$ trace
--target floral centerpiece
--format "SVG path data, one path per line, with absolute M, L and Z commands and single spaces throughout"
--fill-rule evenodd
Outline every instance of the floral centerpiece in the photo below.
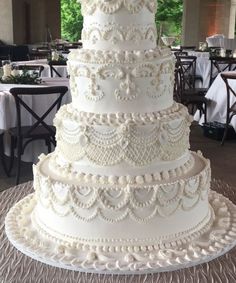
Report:
M 49 64 L 58 65 L 66 65 L 67 63 L 67 59 L 56 50 L 53 50 L 51 53 L 51 55 L 49 59 L 48 58 L 48 62 Z
M 12 66 L 9 64 L 3 66 L 3 74 L 0 78 L 0 82 L 6 84 L 20 84 L 33 85 L 40 84 L 42 80 L 41 79 L 37 73 L 31 73 L 29 70 L 25 69 L 24 69 L 20 71 L 16 69 L 12 69 Z

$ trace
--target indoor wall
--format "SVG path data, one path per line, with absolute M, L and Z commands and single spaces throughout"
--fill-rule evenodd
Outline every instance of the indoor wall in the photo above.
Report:
M 193 45 L 197 46 L 199 42 L 207 40 L 205 38 L 216 34 L 223 34 L 227 37 L 234 38 L 235 20 L 235 14 L 236 13 L 232 14 L 233 10 L 233 4 L 236 0 L 184 0 L 183 32 L 183 36 L 182 40 L 184 45 Z
M 30 44 L 48 41 L 52 39 L 59 38 L 61 33 L 60 28 L 60 0 L 0 0 L 0 39 L 9 44 Z

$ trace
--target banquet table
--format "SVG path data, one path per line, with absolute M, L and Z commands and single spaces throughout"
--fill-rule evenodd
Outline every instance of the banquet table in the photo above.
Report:
M 210 104 L 208 105 L 207 112 L 207 120 L 208 122 L 212 122 L 217 121 L 217 122 L 226 123 L 226 102 L 227 96 L 226 87 L 224 82 L 220 74 L 219 74 L 214 81 L 208 91 L 206 95 L 206 98 L 210 99 Z M 204 115 L 200 119 L 199 111 L 197 111 L 194 116 L 194 120 L 198 121 L 201 126 L 204 122 Z M 232 125 L 236 132 L 236 117 L 235 115 L 232 119 L 230 124 Z M 236 80 L 229 80 L 230 86 L 231 84 L 232 89 L 236 90 Z M 236 100 L 236 99 L 232 94 L 231 99 L 231 103 L 235 102 Z M 229 72 L 223 72 L 226 73 L 231 73 Z
M 7 239 L 4 228 L 4 221 L 7 213 L 12 206 L 17 202 L 33 191 L 33 184 L 30 182 L 12 188 L 0 193 L 0 280 L 1 283 L 78 283 L 153 283 L 171 283 L 231 283 L 236 282 L 236 248 L 233 249 L 225 255 L 218 258 L 208 263 L 205 263 L 194 267 L 166 273 L 161 273 L 142 275 L 109 275 L 82 273 L 53 267 L 34 260 L 26 256 L 14 248 Z M 223 194 L 236 204 L 236 189 L 219 180 L 213 180 L 211 186 L 216 191 Z
M 32 85 L 6 84 L 0 84 L 0 130 L 6 131 L 5 140 L 6 152 L 9 156 L 9 143 L 7 132 L 8 129 L 16 126 L 16 111 L 15 102 L 13 96 L 9 92 L 10 89 L 14 87 L 32 87 Z M 49 105 L 52 104 L 53 98 L 46 95 L 34 97 L 35 96 L 25 96 L 24 100 L 37 114 L 42 115 L 45 111 L 45 105 Z M 22 160 L 28 162 L 32 162 L 36 161 L 41 152 L 47 153 L 47 149 L 43 141 L 36 141 L 29 144 L 26 148 L 25 153 L 22 157 Z M 33 87 L 58 86 L 65 86 L 69 87 L 69 80 L 65 78 L 43 78 L 41 85 L 36 85 Z M 22 111 L 22 125 L 32 125 L 33 123 L 32 118 L 28 115 L 26 111 Z M 49 115 L 45 120 L 47 123 L 52 124 L 54 118 L 56 113 L 56 107 Z M 71 96 L 69 90 L 63 98 L 62 104 L 66 104 L 71 102 Z
M 35 60 L 25 61 L 12 62 L 16 65 L 41 65 L 45 68 L 44 69 L 42 73 L 42 77 L 51 77 L 51 73 L 49 63 L 48 65 L 47 59 L 39 59 Z M 56 73 L 57 72 L 60 76 L 64 78 L 67 78 L 68 74 L 67 70 L 67 66 L 65 65 L 55 65 L 54 67 L 56 71 L 56 72 L 53 72 L 53 77 L 58 77 Z

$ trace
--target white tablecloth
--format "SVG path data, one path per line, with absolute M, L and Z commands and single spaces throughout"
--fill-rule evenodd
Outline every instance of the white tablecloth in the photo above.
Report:
M 208 105 L 207 114 L 207 120 L 208 122 L 212 122 L 216 121 L 218 122 L 225 123 L 226 121 L 226 110 L 227 96 L 226 87 L 224 82 L 222 79 L 220 74 L 219 74 L 214 81 L 207 93 L 205 96 L 211 100 L 209 107 Z M 199 121 L 200 125 L 204 123 L 204 117 L 202 116 L 200 120 L 199 114 L 198 110 L 194 116 L 194 120 Z M 236 80 L 229 80 L 229 82 L 233 89 L 236 90 Z M 231 124 L 234 128 L 236 131 L 236 116 L 234 116 L 231 122 Z M 235 102 L 236 98 L 232 95 L 231 96 L 231 103 Z
M 197 80 L 196 86 L 199 87 L 208 88 L 209 86 L 210 81 L 210 77 L 211 63 L 209 59 L 209 52 L 204 52 L 188 51 L 188 55 L 191 56 L 195 56 L 197 57 L 196 66 L 196 73 L 197 75 L 201 75 L 203 79 L 203 81 L 202 83 L 198 81 Z
M 196 67 L 196 73 L 197 75 L 201 75 L 203 79 L 203 83 L 196 86 L 200 87 L 207 88 L 209 87 L 210 79 L 211 63 L 209 59 L 210 58 L 204 57 L 199 57 L 197 58 Z
M 45 68 L 44 69 L 42 73 L 42 77 L 51 77 L 50 68 L 50 67 L 47 62 L 47 59 L 40 59 L 36 60 L 26 61 L 17 62 L 13 62 L 13 64 L 28 65 L 41 65 Z M 65 78 L 68 76 L 67 67 L 66 65 L 55 65 L 54 67 L 57 72 L 61 75 L 61 77 Z M 58 77 L 55 73 L 54 71 L 53 73 L 53 77 Z
M 32 85 L 24 85 L 0 84 L 0 129 L 7 131 L 10 128 L 16 126 L 16 111 L 15 104 L 13 96 L 9 92 L 9 90 L 14 87 L 32 87 Z M 45 105 L 50 105 L 54 99 L 52 97 L 44 95 L 39 97 L 27 96 L 24 97 L 24 101 L 39 115 L 43 115 L 45 111 Z M 44 142 L 36 141 L 27 146 L 25 153 L 21 159 L 28 162 L 36 161 L 39 154 L 43 152 L 46 153 L 47 149 L 45 146 Z M 36 87 L 51 86 L 69 86 L 69 80 L 64 78 L 43 78 L 43 83 Z M 32 125 L 34 122 L 32 118 L 27 114 L 27 110 L 22 113 L 22 125 Z M 56 109 L 51 112 L 45 121 L 48 123 L 52 124 L 54 118 L 56 113 Z M 64 98 L 62 103 L 65 104 L 71 102 L 71 96 L 69 90 Z M 5 141 L 6 148 L 6 152 L 9 153 L 9 143 L 7 133 L 6 135 L 6 143 Z

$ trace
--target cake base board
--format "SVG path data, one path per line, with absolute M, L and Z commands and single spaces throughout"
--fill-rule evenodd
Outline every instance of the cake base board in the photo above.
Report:
M 115 253 L 109 254 L 109 260 L 103 261 L 98 258 L 78 260 L 79 256 L 67 255 L 64 253 L 55 253 L 56 243 L 47 239 L 43 239 L 33 226 L 31 219 L 31 214 L 34 208 L 35 203 L 33 194 L 29 195 L 13 206 L 6 218 L 5 223 L 6 233 L 11 243 L 20 251 L 26 255 L 38 261 L 52 266 L 70 270 L 90 273 L 111 274 L 142 274 L 164 272 L 177 270 L 194 266 L 208 262 L 226 253 L 236 245 L 236 206 L 229 200 L 216 192 L 211 191 L 209 195 L 209 201 L 215 214 L 215 219 L 210 230 L 193 241 L 182 246 L 180 245 L 173 249 L 162 251 L 158 250 L 150 252 L 153 258 L 148 258 L 147 255 L 140 254 L 135 256 L 130 255 L 131 260 L 126 261 Z M 25 220 L 22 228 L 22 219 Z M 27 232 L 25 235 L 22 231 Z

